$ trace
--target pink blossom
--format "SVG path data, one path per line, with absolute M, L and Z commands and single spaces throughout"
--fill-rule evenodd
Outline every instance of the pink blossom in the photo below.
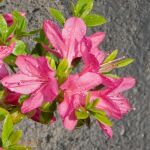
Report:
M 24 102 L 22 107 L 21 109 L 23 113 L 26 113 L 31 111 L 41 106 L 44 101 L 48 102 L 52 102 L 55 98 L 57 96 L 58 90 L 57 82 L 55 78 L 54 77 L 55 74 L 53 70 L 48 66 L 48 62 L 47 61 L 44 57 L 34 58 L 31 56 L 18 56 L 16 62 L 16 64 L 20 70 L 19 72 L 15 74 L 4 78 L 2 81 L 3 86 L 7 87 L 9 90 L 22 94 L 31 94 L 29 99 L 28 99 Z
M 135 79 L 129 77 L 127 78 L 115 79 L 111 82 L 115 82 L 113 84 L 109 84 L 111 85 L 110 87 L 99 91 L 95 91 L 91 92 L 92 97 L 91 98 L 93 101 L 95 98 L 99 98 L 100 100 L 96 107 L 98 109 L 104 110 L 107 114 L 109 116 L 116 119 L 120 119 L 124 116 L 123 115 L 128 113 L 131 109 L 132 108 L 130 104 L 126 98 L 122 95 L 122 91 L 123 92 L 131 88 L 135 85 Z M 99 122 L 99 124 L 103 131 L 111 138 L 112 136 L 112 129 L 106 125 L 103 124 Z
M 46 35 L 50 43 L 54 48 L 56 50 L 49 49 L 48 46 L 44 45 L 43 45 L 45 49 L 49 50 L 58 56 L 62 58 L 67 58 L 70 65 L 74 58 L 81 57 L 81 52 L 80 45 L 81 47 L 81 42 L 84 38 L 88 41 L 90 42 L 91 46 L 90 53 L 94 55 L 97 59 L 99 61 L 99 65 L 102 62 L 105 56 L 105 53 L 101 50 L 98 49 L 99 44 L 101 44 L 104 39 L 105 35 L 105 33 L 103 32 L 98 32 L 88 37 L 85 36 L 86 32 L 86 26 L 82 19 L 73 17 L 66 21 L 64 28 L 62 31 L 58 28 L 58 26 L 53 23 L 53 22 L 49 20 L 45 21 L 43 27 Z
M 68 79 L 61 87 L 62 90 L 64 90 L 64 100 L 58 107 L 58 111 L 63 121 L 64 127 L 69 130 L 73 130 L 75 127 L 77 123 L 77 119 L 75 115 L 75 110 L 80 107 L 85 105 L 85 100 L 86 92 L 91 89 L 92 89 L 101 83 L 101 79 L 98 74 L 89 72 L 86 73 L 81 75 L 71 75 Z
M 66 22 L 62 31 L 51 21 L 49 20 L 45 21 L 43 27 L 46 35 L 50 43 L 56 49 L 54 50 L 50 50 L 55 53 L 56 53 L 63 58 L 67 58 L 69 63 L 71 63 L 73 59 L 77 57 L 78 53 L 78 45 L 84 36 L 85 36 L 86 32 L 86 26 L 83 21 L 79 18 L 71 17 L 73 18 L 68 19 Z
M 6 21 L 9 27 L 10 26 L 12 25 L 14 21 L 13 20 L 13 15 L 9 13 L 5 14 L 3 14 L 3 16 Z M 23 16 L 27 15 L 23 12 L 20 12 L 21 17 L 22 16 Z
M 114 137 L 113 136 L 113 133 L 112 128 L 99 122 L 98 123 L 103 132 L 110 138 Z
M 128 101 L 121 93 L 131 88 L 135 85 L 135 79 L 128 77 L 129 78 L 114 79 L 115 81 L 113 82 L 115 82 L 112 87 L 104 89 L 105 90 L 96 91 L 92 92 L 92 93 L 93 98 L 100 98 L 100 101 L 98 105 L 97 104 L 97 108 L 101 109 L 107 112 L 108 115 L 116 119 L 121 119 L 122 117 L 122 115 L 126 114 L 130 111 L 131 107 L 131 106 Z
M 15 43 L 13 43 L 8 46 L 0 46 L 0 60 L 4 59 L 6 57 L 12 53 L 15 46 Z
M 9 74 L 5 64 L 0 60 L 0 81 L 2 79 Z

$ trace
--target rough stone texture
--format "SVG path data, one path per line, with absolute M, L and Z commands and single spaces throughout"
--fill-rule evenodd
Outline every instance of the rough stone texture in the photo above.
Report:
M 62 128 L 60 120 L 54 125 L 50 126 L 46 126 L 26 120 L 21 123 L 19 127 L 24 130 L 24 138 L 23 143 L 33 146 L 35 150 L 81 150 L 79 149 L 88 150 L 150 150 L 150 102 L 149 98 L 150 96 L 149 92 L 150 84 L 150 0 L 95 0 L 94 12 L 99 13 L 103 15 L 108 19 L 108 23 L 106 25 L 89 30 L 89 33 L 91 33 L 99 30 L 107 32 L 107 36 L 102 48 L 106 50 L 111 50 L 118 48 L 122 54 L 126 53 L 127 55 L 136 59 L 135 63 L 129 67 L 118 72 L 119 74 L 123 74 L 135 76 L 137 80 L 137 85 L 134 89 L 129 92 L 128 96 L 130 99 L 130 101 L 136 109 L 133 111 L 121 121 L 114 123 L 114 137 L 112 140 L 108 140 L 101 132 L 95 124 L 89 131 L 85 128 L 70 133 Z M 29 21 L 29 28 L 36 28 L 41 26 L 43 19 L 50 18 L 50 16 L 47 10 L 49 6 L 61 9 L 67 16 L 70 14 L 69 5 L 70 1 L 66 0 L 50 0 L 6 0 L 6 2 L 0 6 L 0 12 L 10 12 L 14 9 L 27 12 L 27 17 Z

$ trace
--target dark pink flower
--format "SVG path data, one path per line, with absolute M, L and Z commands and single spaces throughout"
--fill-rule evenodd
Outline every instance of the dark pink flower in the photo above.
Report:
M 2 80 L 2 84 L 10 90 L 21 94 L 31 94 L 30 98 L 25 101 L 21 109 L 23 113 L 26 113 L 31 111 L 41 106 L 44 101 L 48 102 L 52 102 L 55 98 L 57 96 L 58 90 L 57 82 L 54 76 L 55 75 L 54 71 L 50 68 L 47 61 L 44 57 L 34 58 L 31 56 L 19 56 L 16 61 L 16 64 L 20 70 L 19 72 L 13 75 L 6 77 Z
M 130 104 L 127 99 L 127 98 L 124 97 L 122 93 L 123 92 L 131 88 L 135 85 L 135 79 L 134 79 L 130 77 L 127 78 L 115 79 L 111 82 L 115 82 L 107 85 L 110 87 L 102 90 L 96 91 L 91 92 L 92 98 L 91 96 L 91 100 L 93 100 L 97 98 L 101 99 L 100 100 L 96 107 L 99 109 L 104 110 L 107 114 L 108 116 L 117 119 L 122 119 L 123 115 L 128 113 L 131 109 L 132 108 Z M 112 136 L 112 129 L 106 125 L 103 124 L 99 122 L 99 124 L 103 131 L 111 138 Z
M 58 53 L 59 56 L 61 56 L 61 58 L 67 58 L 69 63 L 70 64 L 74 58 L 76 58 L 78 54 L 78 45 L 85 35 L 86 33 L 86 26 L 83 21 L 79 18 L 71 17 L 73 18 L 68 19 L 65 24 L 63 29 L 61 33 L 61 31 L 53 22 L 49 20 L 45 21 L 43 27 L 46 35 L 50 43 L 55 49 L 56 50 L 51 50 L 52 52 L 57 53 Z
M 6 57 L 12 53 L 15 46 L 15 43 L 11 43 L 13 44 L 10 44 L 10 46 L 0 46 L 0 60 L 4 59 Z
M 10 26 L 13 24 L 13 18 L 12 14 L 8 13 L 7 14 L 3 14 L 3 16 L 6 21 L 9 27 Z M 20 12 L 21 17 L 22 16 L 23 16 L 27 15 L 23 12 Z
M 69 130 L 73 130 L 75 127 L 77 123 L 77 119 L 75 115 L 75 111 L 80 107 L 85 106 L 85 100 L 86 94 L 88 90 L 92 89 L 101 83 L 101 79 L 98 74 L 89 72 L 86 73 L 81 75 L 71 75 L 68 79 L 61 87 L 62 90 L 64 90 L 64 101 L 58 106 L 58 110 L 61 117 L 63 121 L 64 127 Z

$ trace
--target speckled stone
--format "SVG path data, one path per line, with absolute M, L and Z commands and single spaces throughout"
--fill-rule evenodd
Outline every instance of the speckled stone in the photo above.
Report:
M 25 120 L 19 125 L 19 129 L 23 129 L 24 133 L 23 143 L 30 145 L 36 150 L 106 150 L 150 150 L 150 80 L 150 0 L 95 0 L 94 12 L 104 15 L 109 22 L 105 25 L 89 30 L 89 33 L 93 33 L 97 31 L 105 31 L 107 34 L 106 40 L 103 44 L 103 49 L 109 51 L 118 48 L 120 51 L 121 55 L 127 54 L 127 55 L 136 59 L 135 63 L 129 67 L 117 72 L 121 75 L 123 74 L 135 76 L 137 80 L 137 84 L 135 88 L 129 92 L 128 96 L 135 109 L 126 116 L 122 121 L 114 122 L 114 139 L 109 140 L 103 135 L 96 124 L 89 130 L 85 127 L 80 130 L 77 130 L 73 132 L 69 132 L 62 128 L 60 118 L 57 123 L 51 126 L 46 126 L 35 123 L 29 120 Z M 43 19 L 51 18 L 48 11 L 48 7 L 54 7 L 60 9 L 68 17 L 71 12 L 69 4 L 72 0 L 6 0 L 5 3 L 0 5 L 0 13 L 9 12 L 13 10 L 26 11 L 29 24 L 29 29 L 41 27 Z

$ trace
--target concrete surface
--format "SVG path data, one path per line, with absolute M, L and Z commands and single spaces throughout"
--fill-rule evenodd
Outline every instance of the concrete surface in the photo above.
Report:
M 40 125 L 40 124 L 25 120 L 19 126 L 24 132 L 24 136 L 23 143 L 33 146 L 35 150 L 105 150 L 150 150 L 150 80 L 150 0 L 95 0 L 94 12 L 99 13 L 103 15 L 108 19 L 108 23 L 106 25 L 89 30 L 89 33 L 92 33 L 96 31 L 105 31 L 107 34 L 106 40 L 103 44 L 103 48 L 106 50 L 111 50 L 118 48 L 121 54 L 127 53 L 127 55 L 136 59 L 135 63 L 129 67 L 118 72 L 119 74 L 123 74 L 135 76 L 137 80 L 137 85 L 134 89 L 129 92 L 128 96 L 130 99 L 130 101 L 136 109 L 133 111 L 121 121 L 114 123 L 114 137 L 112 140 L 108 140 L 101 132 L 95 124 L 89 131 L 86 127 L 80 130 L 77 130 L 71 133 L 62 128 L 60 120 L 55 125 L 49 126 Z M 43 19 L 50 18 L 50 16 L 47 10 L 49 6 L 61 9 L 67 16 L 70 14 L 69 5 L 70 0 L 10 0 L 6 0 L 4 4 L 0 6 L 0 13 L 9 12 L 15 9 L 20 11 L 24 11 L 27 13 L 27 17 L 29 21 L 29 28 L 36 28 L 41 26 Z

